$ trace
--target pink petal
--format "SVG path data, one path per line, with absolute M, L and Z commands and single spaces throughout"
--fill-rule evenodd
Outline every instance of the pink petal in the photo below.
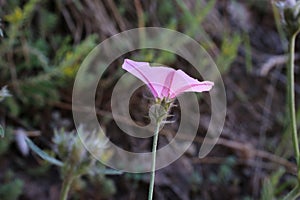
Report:
M 171 88 L 172 92 L 173 93 L 169 96 L 172 98 L 179 95 L 184 92 L 201 92 L 208 91 L 213 87 L 214 83 L 209 81 L 205 81 L 201 82 L 196 79 L 193 78 L 188 75 L 181 70 L 177 70 L 173 80 L 173 84 Z
M 152 67 L 146 62 L 138 62 L 127 59 L 125 59 L 122 68 L 129 72 L 138 78 L 142 81 L 148 86 L 152 93 L 155 98 L 161 98 L 165 97 L 170 98 L 174 98 L 184 92 L 200 92 L 209 91 L 213 87 L 214 83 L 209 81 L 205 81 L 201 82 L 191 77 L 185 73 L 181 70 L 175 70 L 171 68 L 161 66 L 159 67 Z
M 129 72 L 138 78 L 142 81 L 148 86 L 155 98 L 157 97 L 159 98 L 166 97 L 168 96 L 166 91 L 168 90 L 168 86 L 166 86 L 165 79 L 166 81 L 170 73 L 175 72 L 175 70 L 171 68 L 165 67 L 152 67 L 146 62 L 138 62 L 127 59 L 125 59 L 124 64 L 123 62 L 122 68 Z
M 169 97 L 172 92 L 171 88 L 173 83 L 174 77 L 176 73 L 175 69 L 174 71 L 171 71 L 167 76 L 164 82 L 164 87 L 161 93 L 163 95 L 161 96 L 168 97 Z

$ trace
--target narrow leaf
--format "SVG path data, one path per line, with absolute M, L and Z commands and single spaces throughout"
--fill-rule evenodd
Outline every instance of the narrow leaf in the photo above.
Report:
M 95 171 L 99 174 L 112 175 L 120 175 L 124 173 L 121 171 L 116 170 L 112 169 L 98 169 Z
M 3 127 L 0 125 L 0 137 L 3 138 L 5 136 Z
M 31 150 L 33 151 L 37 154 L 43 159 L 55 165 L 62 167 L 65 164 L 59 160 L 57 160 L 57 159 L 50 156 L 45 152 L 37 146 L 27 137 L 26 136 L 26 141 Z

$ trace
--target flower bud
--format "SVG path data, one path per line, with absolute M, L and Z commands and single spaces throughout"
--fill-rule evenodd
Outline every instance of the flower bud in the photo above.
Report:
M 281 1 L 277 3 L 278 8 L 279 7 L 283 22 L 285 26 L 285 29 L 288 35 L 289 36 L 294 34 L 300 31 L 300 1 L 292 0 L 284 0 L 286 1 Z

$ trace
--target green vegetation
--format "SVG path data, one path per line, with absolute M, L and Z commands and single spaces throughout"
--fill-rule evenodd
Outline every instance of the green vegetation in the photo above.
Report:
M 198 133 L 194 143 L 186 154 L 169 168 L 157 172 L 155 186 L 159 194 L 154 194 L 154 199 L 207 199 L 229 198 L 242 199 L 278 199 L 288 193 L 297 182 L 295 175 L 295 161 L 290 134 L 289 119 L 285 117 L 285 93 L 286 77 L 285 60 L 274 60 L 272 67 L 266 75 L 260 75 L 261 67 L 271 58 L 285 55 L 287 48 L 284 29 L 281 25 L 279 8 L 266 1 L 173 0 L 134 1 L 116 0 L 92 1 L 77 0 L 69 1 L 31 0 L 25 1 L 15 0 L 13 1 L 0 1 L 0 185 L 0 199 L 4 200 L 46 198 L 50 189 L 55 198 L 59 198 L 62 182 L 71 199 L 145 199 L 150 179 L 148 174 L 123 174 L 98 163 L 86 152 L 81 143 L 77 132 L 88 130 L 75 130 L 72 118 L 72 87 L 77 72 L 81 64 L 90 51 L 102 41 L 122 31 L 140 27 L 160 27 L 172 29 L 183 33 L 199 42 L 214 60 L 222 76 L 226 88 L 228 105 L 226 122 L 221 139 L 208 158 L 198 159 L 196 151 L 200 148 L 210 119 L 210 109 L 201 104 L 211 104 L 208 95 L 204 94 L 198 99 L 200 103 L 201 117 Z M 126 54 L 112 63 L 100 81 L 95 99 L 98 118 L 109 138 L 126 149 L 145 152 L 151 150 L 151 139 L 143 141 L 126 136 L 119 130 L 111 116 L 111 93 L 116 82 L 122 74 L 121 66 L 122 60 L 126 57 L 136 60 L 162 64 L 182 69 L 193 76 L 194 71 L 187 61 L 169 52 L 152 49 L 143 49 Z M 146 124 L 148 120 L 142 111 L 148 106 L 148 100 L 140 101 L 144 94 L 139 90 L 131 100 L 134 109 L 130 113 L 133 119 Z M 175 123 L 167 127 L 169 132 L 162 136 L 160 148 L 171 138 L 178 126 L 179 107 L 173 109 Z M 16 139 L 16 131 L 21 127 L 27 138 L 23 142 L 31 148 L 30 155 L 23 155 Z M 161 38 L 162 43 L 171 41 L 178 48 L 184 47 L 184 41 L 173 41 L 173 38 Z M 299 46 L 296 42 L 295 68 L 296 78 L 299 75 L 298 62 Z M 299 80 L 295 78 L 296 105 L 299 105 Z M 28 185 L 40 185 L 41 190 L 34 193 L 28 189 Z M 106 152 L 102 155 L 108 159 L 113 157 L 113 152 Z M 296 112 L 298 128 L 300 120 L 300 107 Z M 221 191 L 224 196 L 217 196 L 216 191 Z M 144 36 L 142 31 L 139 36 L 142 42 Z

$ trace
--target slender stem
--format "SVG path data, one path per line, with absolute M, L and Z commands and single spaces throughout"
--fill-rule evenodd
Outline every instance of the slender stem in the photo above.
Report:
M 62 186 L 62 188 L 60 196 L 60 200 L 67 200 L 68 195 L 71 185 L 73 181 L 73 179 L 72 170 L 71 173 L 67 174 L 67 175 L 64 179 Z
M 290 37 L 289 44 L 289 62 L 287 68 L 287 74 L 288 82 L 287 87 L 288 103 L 287 101 L 288 107 L 288 112 L 290 121 L 290 125 L 292 133 L 292 140 L 295 153 L 296 160 L 297 166 L 297 174 L 298 182 L 294 189 L 287 194 L 284 198 L 284 200 L 293 200 L 297 199 L 300 195 L 300 161 L 299 144 L 297 132 L 296 115 L 295 108 L 294 79 L 294 63 L 295 49 L 295 45 L 296 37 L 299 31 L 297 31 Z
M 295 42 L 297 33 L 296 33 L 291 36 L 289 44 L 289 61 L 287 69 L 288 84 L 287 86 L 288 94 L 288 98 L 289 116 L 291 123 L 292 139 L 297 165 L 298 179 L 300 183 L 300 165 L 299 161 L 300 161 L 299 145 L 297 131 L 296 119 L 295 108 L 295 103 L 294 84 L 294 68 Z
M 149 191 L 148 200 L 152 200 L 153 196 L 154 185 L 155 179 L 155 174 L 156 158 L 157 147 L 159 131 L 161 123 L 161 120 L 158 120 L 156 124 L 156 128 L 154 134 L 153 144 L 152 149 L 152 157 L 151 174 L 151 178 L 150 182 Z
M 298 184 L 294 189 L 285 196 L 283 200 L 293 200 L 297 199 L 298 196 L 299 198 L 300 194 L 300 188 Z

